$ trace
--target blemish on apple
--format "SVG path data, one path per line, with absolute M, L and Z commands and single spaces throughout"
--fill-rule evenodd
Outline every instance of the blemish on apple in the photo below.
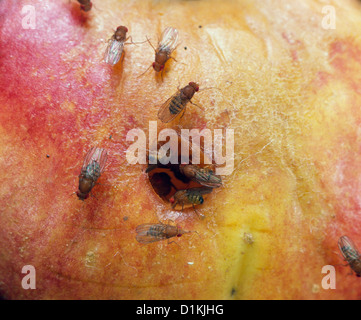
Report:
M 95 253 L 93 251 L 89 251 L 86 253 L 85 262 L 85 266 L 88 267 L 93 267 L 95 266 L 96 258 Z
M 246 243 L 250 245 L 252 245 L 254 243 L 254 239 L 252 234 L 250 233 L 246 233 L 245 231 L 243 238 L 243 239 L 245 242 Z

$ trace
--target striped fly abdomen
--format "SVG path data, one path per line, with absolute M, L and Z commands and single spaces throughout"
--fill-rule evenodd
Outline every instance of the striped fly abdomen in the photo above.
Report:
M 100 165 L 98 162 L 94 161 L 92 161 L 86 168 L 85 172 L 84 173 L 85 177 L 90 178 L 96 181 L 100 176 L 101 174 Z
M 176 96 L 171 100 L 171 101 L 169 105 L 169 109 L 170 113 L 174 115 L 175 114 L 179 114 L 184 108 L 184 101 L 182 100 L 180 95 Z
M 204 200 L 202 195 L 200 193 L 196 192 L 188 192 L 188 196 L 189 202 L 196 205 L 197 204 L 203 204 Z
M 357 251 L 351 247 L 347 246 L 344 247 L 343 246 L 341 250 L 345 258 L 348 262 L 352 262 L 354 260 L 360 259 Z
M 160 224 L 155 224 L 151 226 L 150 225 L 148 232 L 147 230 L 147 235 L 153 237 L 163 237 L 164 235 L 164 226 Z

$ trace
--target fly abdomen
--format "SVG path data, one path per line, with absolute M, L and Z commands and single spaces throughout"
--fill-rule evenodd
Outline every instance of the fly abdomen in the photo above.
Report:
M 357 251 L 352 248 L 349 246 L 344 246 L 342 249 L 342 251 L 347 259 L 349 261 L 358 260 L 360 257 Z
M 173 114 L 178 114 L 183 108 L 182 101 L 179 95 L 175 97 L 174 97 L 170 103 L 169 106 L 169 111 Z
M 154 225 L 150 227 L 147 233 L 147 235 L 154 237 L 157 237 L 162 236 L 164 227 L 160 225 Z
M 95 181 L 98 179 L 101 173 L 100 166 L 98 162 L 94 161 L 92 161 L 86 168 L 86 177 L 93 179 Z
M 191 193 L 189 193 L 188 197 L 189 201 L 193 204 L 201 204 L 205 201 L 204 200 L 201 194 L 193 192 Z

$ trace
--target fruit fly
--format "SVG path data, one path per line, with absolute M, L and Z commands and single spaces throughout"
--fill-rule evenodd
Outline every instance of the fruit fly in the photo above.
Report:
M 166 224 L 159 223 L 157 224 L 144 224 L 137 226 L 136 230 L 137 236 L 136 234 L 136 239 L 139 243 L 146 244 L 159 241 L 181 236 L 184 234 L 192 232 L 193 231 L 186 231 L 177 226 L 173 226 Z
M 207 168 L 202 168 L 196 165 L 186 164 L 182 164 L 178 167 L 180 168 L 180 172 L 190 179 L 198 183 L 207 187 L 213 188 L 217 188 L 221 186 L 222 184 L 222 179 L 214 174 L 213 171 Z
M 341 252 L 343 256 L 351 268 L 356 274 L 357 277 L 361 277 L 361 257 L 355 245 L 352 240 L 348 237 L 346 236 L 342 236 L 338 241 L 338 245 Z
M 92 7 L 92 2 L 89 0 L 77 0 L 80 4 L 80 6 L 81 10 L 82 10 L 86 12 L 90 11 Z
M 185 110 L 187 103 L 189 102 L 197 106 L 202 109 L 202 108 L 192 102 L 191 100 L 193 96 L 199 89 L 198 83 L 193 82 L 189 82 L 189 84 L 183 88 L 179 90 L 173 95 L 164 103 L 163 103 L 158 112 L 158 117 L 162 122 L 167 123 L 171 121 L 177 117 L 181 112 Z
M 76 193 L 80 200 L 84 200 L 88 198 L 90 192 L 104 169 L 106 163 L 107 157 L 107 152 L 105 149 L 94 147 L 92 147 L 88 152 L 85 157 L 79 178 L 79 187 Z
M 119 26 L 116 30 L 109 42 L 108 46 L 107 46 L 104 59 L 107 64 L 114 65 L 118 63 L 120 59 L 123 52 L 125 42 L 131 37 L 126 38 L 126 34 L 128 31 L 127 27 L 123 26 Z
M 152 66 L 155 71 L 158 72 L 162 71 L 164 68 L 165 64 L 168 60 L 170 58 L 175 59 L 171 57 L 171 54 L 175 49 L 177 47 L 178 39 L 179 34 L 177 29 L 171 27 L 167 27 L 163 32 L 159 41 L 157 50 L 152 46 L 155 51 L 155 62 L 153 62 Z M 149 40 L 147 41 L 151 44 Z
M 177 29 L 171 27 L 167 27 L 163 32 L 160 39 L 158 43 L 158 47 L 156 50 L 148 38 L 147 39 L 148 42 L 155 51 L 155 61 L 148 67 L 146 71 L 142 73 L 142 75 L 146 73 L 151 66 L 157 72 L 161 72 L 162 77 L 163 79 L 163 72 L 166 62 L 171 58 L 176 61 L 170 54 L 177 48 L 178 38 L 179 34 Z
M 172 205 L 172 209 L 173 207 L 174 209 L 177 204 L 182 205 L 182 210 L 184 209 L 184 205 L 187 204 L 192 204 L 193 207 L 196 212 L 195 205 L 203 204 L 204 200 L 202 195 L 205 194 L 211 193 L 213 189 L 205 187 L 200 187 L 202 188 L 193 188 L 184 190 L 180 190 L 175 193 L 169 200 Z

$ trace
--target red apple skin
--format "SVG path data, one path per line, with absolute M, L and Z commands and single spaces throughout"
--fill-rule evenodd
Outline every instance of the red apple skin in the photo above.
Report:
M 300 3 L 284 0 L 270 3 L 262 1 L 206 2 L 174 2 L 170 7 L 169 3 L 106 1 L 96 2 L 89 13 L 82 12 L 75 1 L 4 1 L 0 2 L 0 102 L 0 171 L 2 182 L 0 189 L 0 294 L 7 299 L 361 299 L 361 280 L 349 274 L 349 270 L 338 255 L 337 239 L 346 233 L 361 249 L 361 180 L 360 129 L 361 84 L 360 3 L 352 0 L 334 1 L 337 17 L 337 30 L 325 30 L 321 28 L 323 2 L 310 0 Z M 235 128 L 235 172 L 224 178 L 224 188 L 215 191 L 199 209 L 207 218 L 199 219 L 190 208 L 182 213 L 174 212 L 153 193 L 143 166 L 126 164 L 125 152 L 131 143 L 124 138 L 131 128 L 147 129 L 150 120 L 156 120 L 158 106 L 177 90 L 178 80 L 182 86 L 191 81 L 199 81 L 202 87 L 215 86 L 222 88 L 222 93 L 207 91 L 195 95 L 206 108 L 205 114 L 190 105 L 180 123 L 186 128 Z M 107 42 L 118 25 L 126 25 L 134 41 L 143 41 L 147 35 L 154 43 L 164 27 L 171 25 L 179 29 L 182 41 L 174 55 L 179 62 L 169 61 L 163 81 L 152 70 L 139 77 L 153 61 L 154 53 L 149 45 L 126 46 L 123 62 L 112 68 L 102 61 Z M 84 155 L 93 144 L 108 149 L 108 164 L 90 198 L 83 202 L 74 195 Z M 163 242 L 143 246 L 135 241 L 135 227 L 140 224 L 159 220 L 174 219 L 184 229 L 197 231 L 200 235 L 188 234 L 174 240 L 180 245 Z M 326 265 L 335 265 L 338 285 L 335 290 L 322 289 L 322 267 Z M 36 268 L 36 290 L 24 290 L 21 285 L 25 264 Z M 35 30 L 22 28 L 23 6 L 31 4 L 36 9 L 36 26 Z M 253 234 L 254 244 L 247 244 L 243 239 L 244 232 Z M 166 126 L 158 122 L 158 130 Z

